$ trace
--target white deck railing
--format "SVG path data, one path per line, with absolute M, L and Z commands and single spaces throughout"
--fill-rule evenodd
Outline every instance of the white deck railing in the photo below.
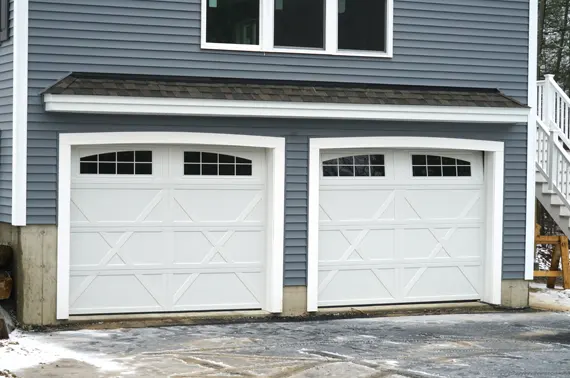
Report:
M 545 80 L 537 82 L 537 123 L 536 166 L 539 172 L 546 178 L 549 189 L 558 194 L 561 199 L 570 209 L 570 99 L 555 81 L 553 75 L 545 75 Z

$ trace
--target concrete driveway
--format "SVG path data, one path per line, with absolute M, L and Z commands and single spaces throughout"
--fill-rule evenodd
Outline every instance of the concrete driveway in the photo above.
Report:
M 0 370 L 8 368 L 19 377 L 201 377 L 224 376 L 305 377 L 532 377 L 570 377 L 570 316 L 566 314 L 544 313 L 493 313 L 473 315 L 448 315 L 325 321 L 294 323 L 265 323 L 137 329 L 68 331 L 45 334 L 16 333 L 11 342 L 0 345 Z

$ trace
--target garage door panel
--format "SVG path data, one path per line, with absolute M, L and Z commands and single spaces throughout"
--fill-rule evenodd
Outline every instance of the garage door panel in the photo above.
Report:
M 89 222 L 144 222 L 161 220 L 166 209 L 163 202 L 164 194 L 163 190 L 149 190 L 141 189 L 137 190 L 109 189 L 104 190 L 98 189 L 76 189 L 72 191 L 71 200 L 75 210 L 71 214 L 78 218 L 71 218 L 72 223 L 77 220 L 81 222 L 86 220 Z M 103 200 L 93 200 L 95 199 L 105 199 Z
M 320 203 L 321 213 L 326 217 L 321 220 L 361 220 L 390 219 L 394 219 L 394 190 L 388 190 L 369 189 L 357 190 L 352 190 L 345 188 L 331 190 L 322 190 L 320 196 Z
M 264 217 L 264 213 L 261 206 L 259 206 L 263 199 L 262 193 L 259 189 L 253 190 L 247 190 L 213 189 L 203 190 L 198 189 L 194 190 L 177 190 L 173 192 L 174 200 L 181 209 L 183 213 L 177 212 L 180 215 L 186 215 L 181 219 L 175 219 L 175 221 L 204 222 L 239 221 L 260 222 Z
M 482 210 L 481 207 L 481 188 L 471 190 L 457 189 L 431 189 L 425 188 L 421 190 L 406 190 L 403 194 L 405 201 L 402 202 L 404 212 L 408 214 L 415 214 L 417 218 L 412 216 L 412 219 L 465 219 L 468 215 L 473 218 L 480 219 Z M 404 209 L 407 205 L 410 209 Z
M 323 270 L 319 272 L 319 301 L 321 305 L 328 306 L 352 304 L 357 303 L 373 303 L 379 300 L 383 302 L 390 302 L 394 301 L 394 283 L 395 271 L 392 269 L 356 269 L 352 270 Z M 353 283 L 347 286 L 346 282 Z
M 457 266 L 449 266 L 446 267 L 407 268 L 403 270 L 401 286 L 404 287 L 404 298 L 411 300 L 433 300 L 444 299 L 451 300 L 459 298 L 465 298 L 474 299 L 478 298 L 478 285 L 471 281 L 475 279 L 479 281 L 477 277 L 468 277 L 463 273 L 463 269 Z
M 145 286 L 143 282 L 133 274 L 129 275 L 112 275 L 72 276 L 70 282 L 71 291 L 70 294 L 70 304 L 74 310 L 74 313 L 83 314 L 103 311 L 106 313 L 117 313 L 127 311 L 156 311 L 160 310 L 161 306 L 159 301 L 160 297 L 156 298 Z
M 152 175 L 141 176 L 121 174 L 113 175 L 81 174 L 79 170 L 79 153 L 75 150 L 72 154 L 74 165 L 72 181 L 71 265 L 70 314 L 85 314 L 238 309 L 261 309 L 265 290 L 266 213 L 265 154 L 262 150 L 236 150 L 235 156 L 245 156 L 250 160 L 247 164 L 250 176 L 217 176 L 197 174 L 185 175 L 185 164 L 205 164 L 205 161 L 185 163 L 184 149 L 179 147 L 144 148 L 152 151 Z M 238 159 L 228 155 L 215 155 L 219 162 L 207 164 L 221 167 L 228 160 L 242 164 Z M 111 148 L 87 148 L 94 155 Z M 228 172 L 225 166 L 215 172 Z M 214 152 L 209 152 L 208 159 L 212 158 Z
M 173 308 L 178 311 L 185 310 L 220 309 L 228 308 L 228 303 L 232 303 L 231 307 L 254 308 L 258 307 L 261 300 L 260 291 L 260 283 L 262 279 L 261 273 L 235 273 L 204 273 L 198 274 L 194 277 L 185 278 L 182 285 L 175 291 Z M 220 293 L 215 296 L 210 295 L 212 291 L 216 291 Z M 179 283 L 183 277 L 177 277 Z
M 321 167 L 320 195 L 319 270 L 319 306 L 420 302 L 472 299 L 478 299 L 482 290 L 484 223 L 484 211 L 482 157 L 480 153 L 453 153 L 439 152 L 440 157 L 424 151 L 425 159 L 416 158 L 416 165 L 423 162 L 425 177 L 415 177 L 412 162 L 415 151 L 367 151 L 371 155 L 384 155 L 391 158 L 385 158 L 386 177 L 334 177 L 330 168 Z M 444 164 L 470 166 L 469 171 L 461 170 L 472 175 L 459 177 L 458 168 L 454 167 L 457 177 L 444 176 L 452 170 Z M 440 170 L 432 168 L 434 162 L 440 164 Z M 322 161 L 334 155 L 324 153 Z M 353 156 L 362 155 L 357 151 L 352 151 Z M 337 161 L 333 159 L 326 161 L 329 165 Z M 442 171 L 439 177 L 429 175 Z

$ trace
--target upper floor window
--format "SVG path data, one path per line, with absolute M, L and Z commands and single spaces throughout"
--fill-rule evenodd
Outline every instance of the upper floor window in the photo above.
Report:
M 393 0 L 202 0 L 202 47 L 206 48 L 253 51 L 280 52 L 292 52 L 322 54 L 392 57 L 393 13 Z

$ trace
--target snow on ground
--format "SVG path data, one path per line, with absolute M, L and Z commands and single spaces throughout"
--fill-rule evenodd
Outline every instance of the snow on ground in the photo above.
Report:
M 80 361 L 96 367 L 103 371 L 119 371 L 124 370 L 122 365 L 107 359 L 100 358 L 96 356 L 83 354 L 54 344 L 49 342 L 49 338 L 46 338 L 46 334 L 39 334 L 24 332 L 17 330 L 10 334 L 10 339 L 6 340 L 0 340 L 0 367 L 9 371 L 15 371 L 40 365 L 52 363 L 64 359 L 68 359 Z
M 548 289 L 545 283 L 530 282 L 530 303 L 532 307 L 549 310 L 562 311 L 570 311 L 570 290 L 556 289 Z

